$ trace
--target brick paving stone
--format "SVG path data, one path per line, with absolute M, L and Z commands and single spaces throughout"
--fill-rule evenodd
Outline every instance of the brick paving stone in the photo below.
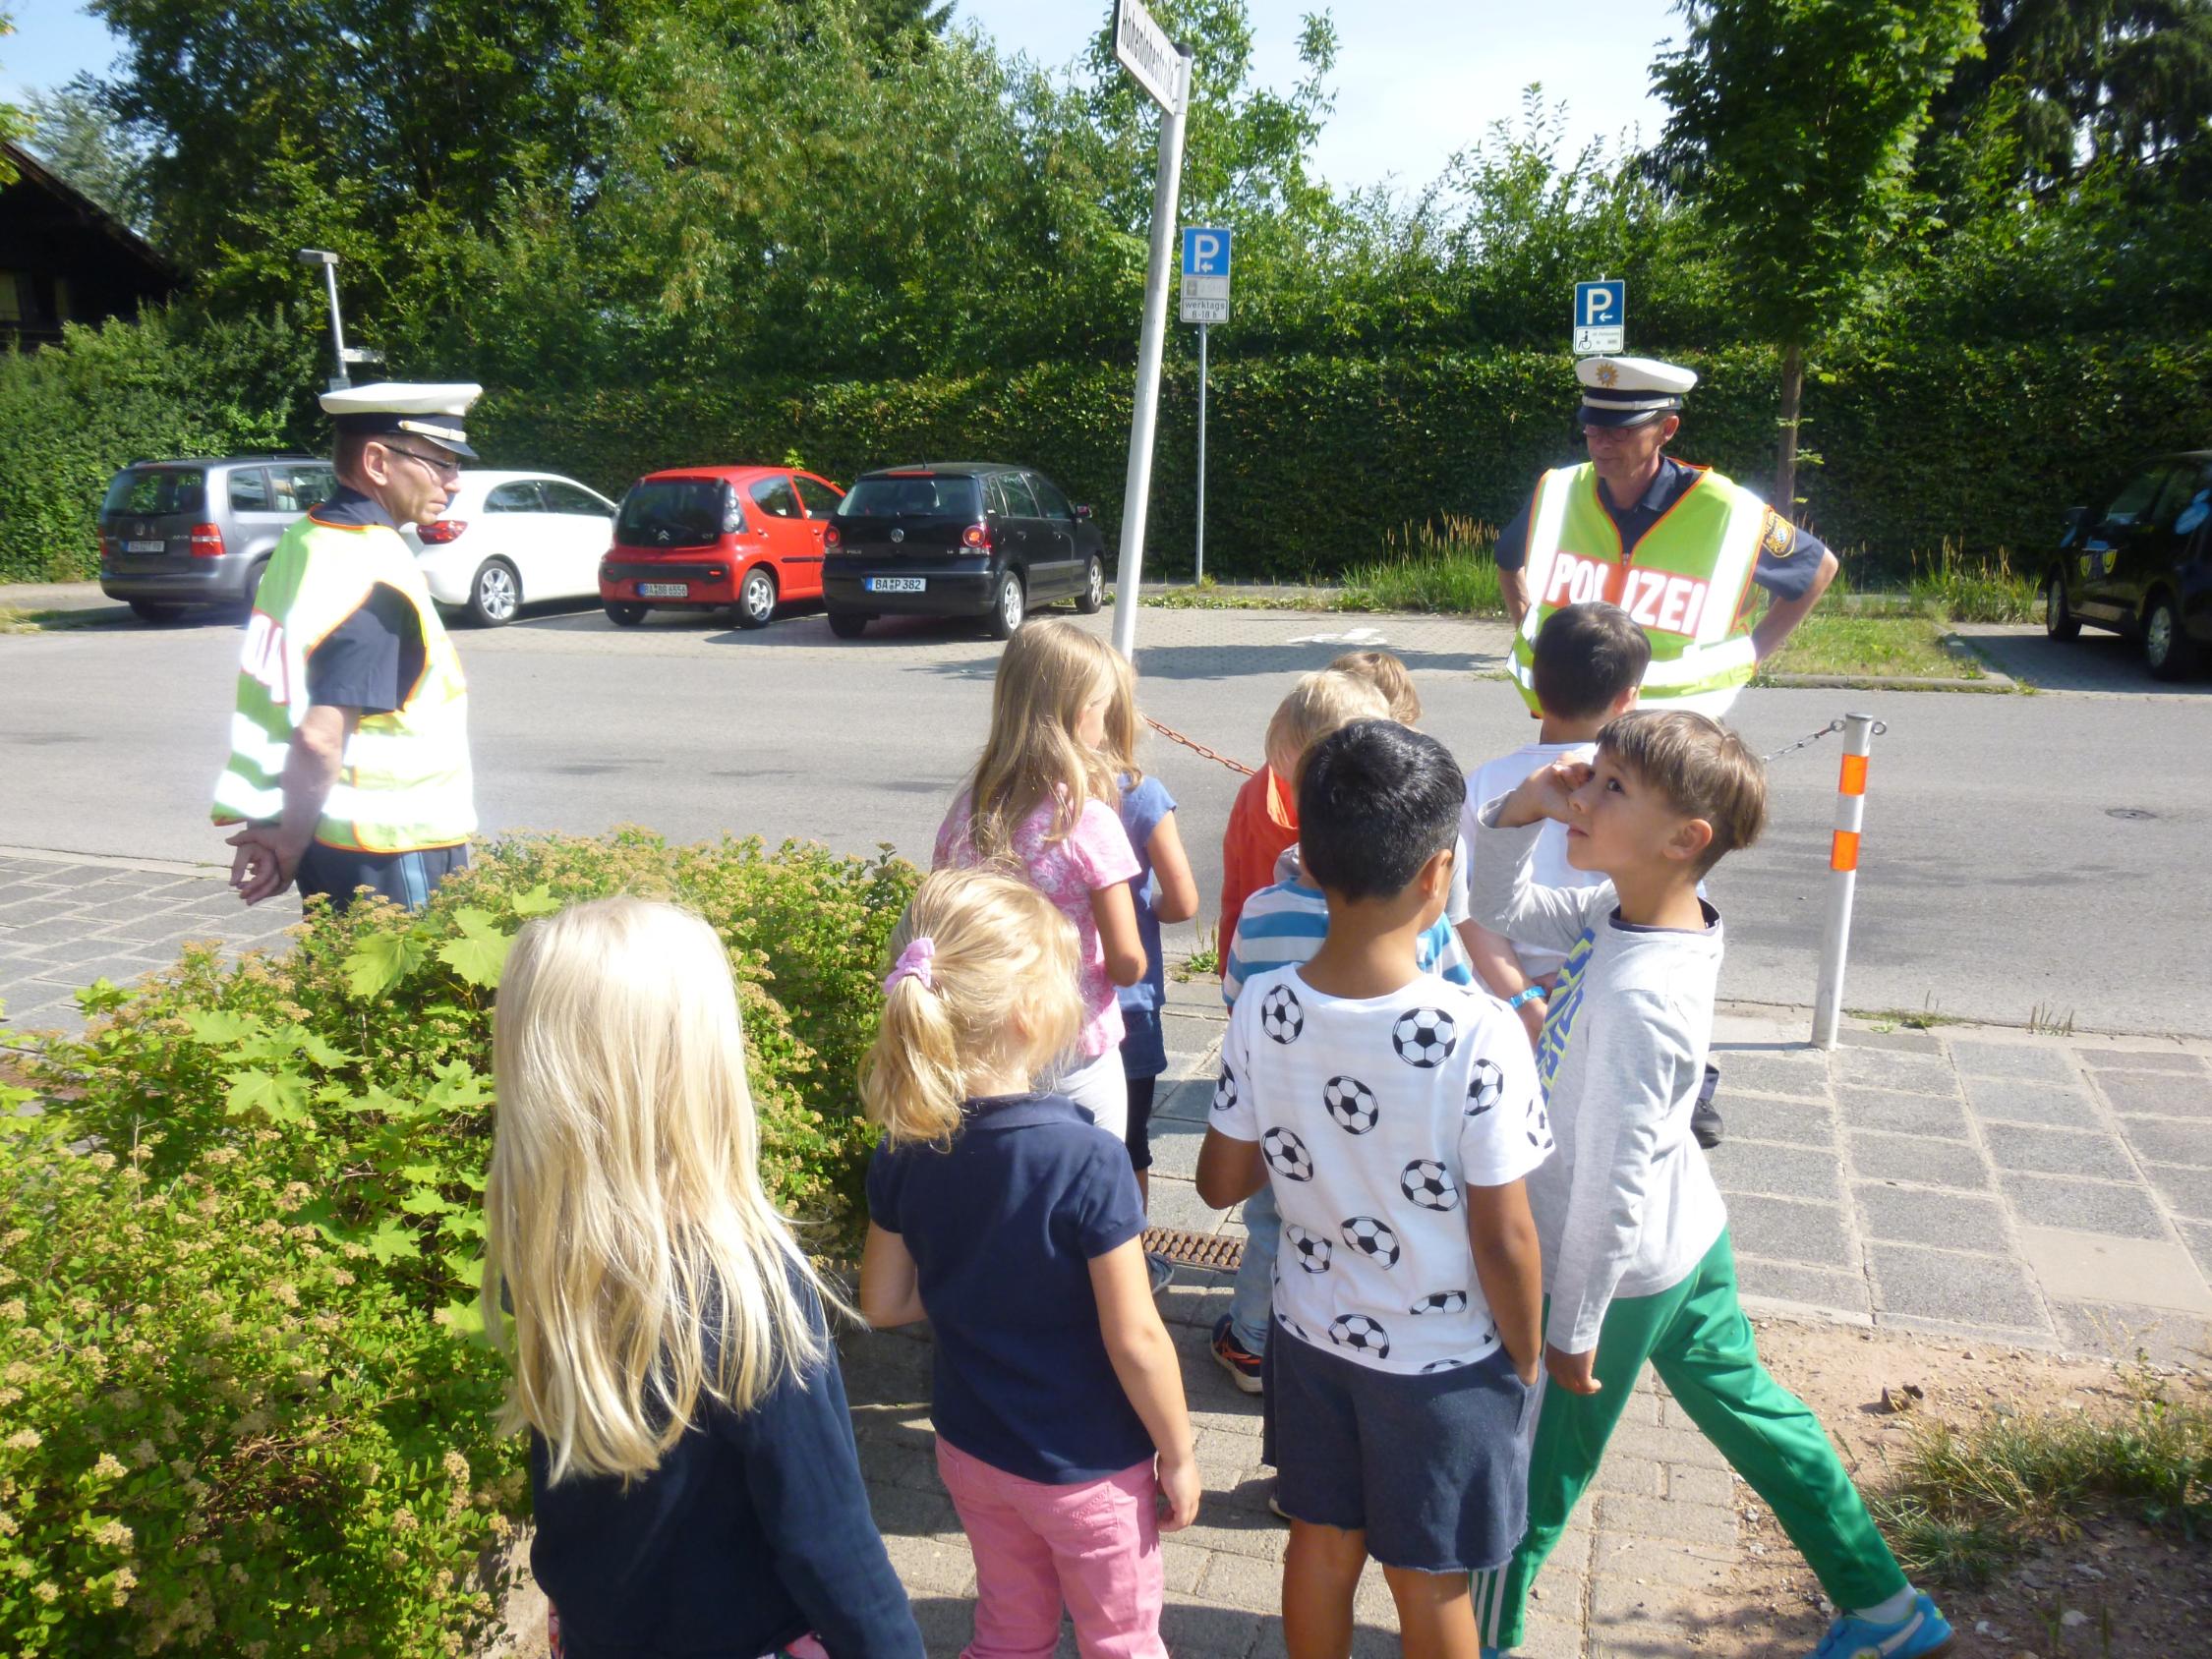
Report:
M 2090 1129 L 2104 1126 L 2090 1096 L 2083 1089 L 2007 1079 L 1971 1078 L 1964 1079 L 1968 1104 L 1979 1117 L 2036 1124 Z
M 164 964 L 135 956 L 107 955 L 72 963 L 57 963 L 40 976 L 44 982 L 67 987 L 72 990 L 87 987 L 103 977 L 120 987 L 130 985 Z
M 1838 1051 L 1834 1059 L 1834 1073 L 1839 1083 L 1904 1093 L 1956 1097 L 1958 1079 L 1942 1054 L 1905 1053 L 1848 1048 Z
M 8 936 L 12 943 L 19 944 L 57 945 L 73 945 L 98 934 L 101 930 L 97 924 L 88 925 L 72 914 L 50 917 L 9 927 Z
M 2212 1283 L 2212 1223 L 2178 1221 L 2177 1230 L 2203 1274 Z
M 1749 1253 L 1779 1260 L 1804 1262 L 1833 1267 L 1844 1261 L 1849 1247 L 1840 1206 L 1736 1193 L 1728 1198 L 1731 1235 L 1739 1247 Z
M 1726 1136 L 1810 1146 L 1833 1151 L 1835 1131 L 1834 1116 L 1828 1107 L 1809 1100 L 1772 1098 L 1736 1093 L 1725 1080 L 1715 1104 L 1721 1111 Z
M 1721 1070 L 1721 1090 L 1728 1095 L 1740 1089 L 1756 1093 L 1826 1100 L 1831 1092 L 1827 1057 L 1818 1051 L 1748 1052 L 1715 1048 L 1710 1058 Z
M 1863 1178 L 1949 1188 L 1986 1190 L 1991 1184 L 1990 1171 L 1980 1151 L 1970 1143 L 1874 1130 L 1853 1130 L 1846 1136 L 1853 1173 Z
M 2048 1329 L 2028 1274 L 2013 1262 L 1995 1256 L 1975 1255 L 1878 1241 L 1867 1246 L 1879 1306 L 1885 1312 L 1967 1326 L 2035 1330 Z
M 2144 1170 L 2152 1184 L 2177 1216 L 2203 1221 L 2212 1221 L 2212 1173 L 2201 1169 L 2152 1164 L 2145 1164 Z
M 1721 1506 L 1731 1505 L 1737 1500 L 1736 1479 L 1732 1471 L 1682 1463 L 1666 1465 L 1663 1495 L 1673 1500 Z
M 1925 1055 L 1940 1055 L 1943 1051 L 1943 1042 L 1930 1031 L 1895 1029 L 1886 1031 L 1867 1029 L 1848 1031 L 1841 1040 L 1850 1048 L 1864 1050 L 1868 1049 Z
M 1837 1116 L 1846 1129 L 1867 1128 L 1963 1141 L 1971 1140 L 1965 1109 L 1958 1100 L 1896 1092 L 1891 1089 L 1837 1088 Z
M 92 865 L 68 864 L 57 862 L 46 869 L 29 875 L 29 880 L 36 885 L 59 888 L 69 888 L 95 885 L 112 873 L 109 867 Z
M 1606 1494 L 1599 1496 L 1598 1521 L 1601 1539 L 1607 1531 L 1627 1533 L 1639 1537 L 1697 1544 L 1729 1545 L 1736 1541 L 1735 1516 L 1731 1508 L 1623 1495 Z M 1596 1581 L 1602 1584 L 1609 1575 L 1601 1568 Z
M 1994 1200 L 1957 1193 L 1920 1190 L 1862 1180 L 1852 1186 L 1866 1237 L 1892 1242 L 1919 1243 L 1955 1249 L 2004 1253 L 2010 1245 L 2002 1206 Z
M 2125 1073 L 2102 1072 L 2098 1074 L 2098 1084 L 2115 1111 L 2122 1114 L 2171 1116 L 2197 1119 L 2212 1117 L 2212 1078 L 2187 1076 L 2180 1073 Z
M 2111 1183 L 2059 1176 L 2008 1173 L 1999 1176 L 2001 1190 L 2024 1224 L 2128 1237 L 2153 1238 L 2164 1236 L 2164 1227 L 2159 1208 L 2150 1194 L 2139 1183 Z
M 2206 1323 L 2201 1317 L 2159 1309 L 2108 1304 L 2053 1303 L 2053 1313 L 2066 1347 L 2118 1360 L 2132 1360 L 2139 1352 L 2156 1364 L 2201 1373 L 2206 1341 Z
M 2183 1074 L 2202 1079 L 2206 1074 L 2204 1062 L 2197 1055 L 2174 1052 L 2078 1049 L 2073 1052 L 2091 1070 L 2100 1073 L 2111 1070 L 2138 1070 Z
M 2072 1175 L 2097 1179 L 2127 1181 L 2135 1176 L 2133 1162 L 2120 1140 L 2103 1133 L 1994 1122 L 1983 1125 L 1983 1138 L 1992 1163 L 2001 1171 Z
M 1755 1193 L 1777 1196 L 1838 1200 L 1841 1195 L 1839 1169 L 1833 1150 L 1792 1146 L 1739 1138 L 1732 1132 L 1707 1156 L 1716 1178 L 1726 1194 Z
M 1872 1313 L 1871 1292 L 1863 1274 L 1810 1266 L 1805 1264 L 1769 1261 L 1754 1257 L 1739 1256 L 1736 1263 L 1739 1287 L 1745 1295 L 1865 1317 Z
M 2198 1123 L 2148 1117 L 2124 1117 L 2122 1121 L 2123 1134 L 2138 1156 L 2145 1161 L 2212 1169 L 2212 1126 Z
M 2071 1085 L 2078 1077 L 2067 1051 L 2061 1047 L 1960 1040 L 1950 1045 L 1953 1062 L 1962 1076 L 2026 1080 Z
M 0 929 L 18 930 L 37 924 L 65 918 L 75 913 L 78 905 L 67 897 L 19 899 L 0 908 Z

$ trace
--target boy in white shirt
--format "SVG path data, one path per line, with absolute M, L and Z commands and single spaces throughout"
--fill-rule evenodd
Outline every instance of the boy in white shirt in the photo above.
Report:
M 1872 1653 L 1887 1659 L 1931 1659 L 1952 1647 L 1952 1628 L 1905 1579 L 1815 1416 L 1765 1372 L 1738 1298 L 1725 1206 L 1689 1126 L 1709 1045 L 1722 942 L 1719 914 L 1700 896 L 1699 882 L 1725 852 L 1754 843 L 1765 823 L 1765 772 L 1737 736 L 1702 714 L 1642 712 L 1617 718 L 1601 732 L 1594 761 L 1554 763 L 1483 807 L 1471 885 L 1474 912 L 1488 928 L 1567 953 L 1536 1058 L 1561 1149 L 1527 1184 L 1543 1250 L 1547 1382 L 1531 1459 L 1528 1528 L 1508 1567 L 1477 1580 L 1486 1656 L 1520 1641 L 1526 1594 L 1598 1466 L 1637 1377 L 1649 1360 L 1684 1411 L 1770 1506 L 1841 1613 L 1815 1658 Z M 1570 864 L 1607 879 L 1593 887 L 1545 888 L 1531 882 L 1531 858 L 1546 820 L 1564 824 Z
M 1355 1585 L 1368 1557 L 1383 1567 L 1409 1653 L 1471 1653 L 1478 1638 L 1467 1573 L 1506 1562 L 1523 1528 L 1530 1391 L 1537 1376 L 1540 1269 L 1523 1179 L 1553 1148 L 1525 1037 L 1493 999 L 1417 969 L 1416 942 L 1444 909 L 1464 779 L 1441 744 L 1388 720 L 1347 725 L 1308 754 L 1297 797 L 1305 871 L 1326 895 L 1329 931 L 1309 960 L 1254 975 L 1234 1007 L 1195 1183 L 1206 1202 L 1223 1208 L 1270 1185 L 1282 1220 L 1270 1340 L 1265 1344 L 1264 1459 L 1278 1467 L 1277 1506 L 1293 1526 L 1284 1564 L 1283 1630 L 1290 1652 L 1350 1652 Z

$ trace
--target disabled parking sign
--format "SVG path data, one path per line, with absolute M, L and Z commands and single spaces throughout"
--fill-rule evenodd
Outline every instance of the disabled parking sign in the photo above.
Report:
M 1228 320 L 1232 264 L 1232 230 L 1223 226 L 1187 226 L 1182 232 L 1181 319 L 1184 323 L 1220 323 Z
M 1625 348 L 1625 280 L 1606 280 L 1575 284 L 1572 331 L 1572 352 L 1578 356 L 1617 353 Z

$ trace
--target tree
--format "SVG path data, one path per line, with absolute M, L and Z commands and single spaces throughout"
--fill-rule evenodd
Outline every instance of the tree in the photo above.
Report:
M 0 100 L 0 143 L 15 141 L 28 135 L 33 126 L 29 114 L 18 106 Z M 17 169 L 0 153 L 0 187 L 16 182 Z M 14 32 L 14 26 L 10 14 L 0 10 L 0 38 Z
M 1842 324 L 1866 300 L 1870 283 L 1908 209 L 1914 150 L 1934 98 L 1978 38 L 1975 0 L 1680 0 L 1689 38 L 1656 65 L 1652 80 L 1671 110 L 1658 152 L 1661 167 L 1711 220 L 1735 272 L 1742 305 L 1764 336 L 1783 348 L 1781 436 L 1774 497 L 1786 512 L 1793 505 L 1805 351 Z
M 30 106 L 35 128 L 28 145 L 63 180 L 138 231 L 144 232 L 150 218 L 150 198 L 146 179 L 146 155 L 132 143 L 111 114 L 95 81 L 82 74 L 52 92 L 33 93 Z

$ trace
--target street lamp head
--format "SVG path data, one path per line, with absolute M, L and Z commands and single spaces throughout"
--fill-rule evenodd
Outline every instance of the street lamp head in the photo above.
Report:
M 296 261 L 305 265 L 317 265 L 331 266 L 338 262 L 338 256 L 331 252 L 316 249 L 303 249 L 296 252 L 295 256 Z

